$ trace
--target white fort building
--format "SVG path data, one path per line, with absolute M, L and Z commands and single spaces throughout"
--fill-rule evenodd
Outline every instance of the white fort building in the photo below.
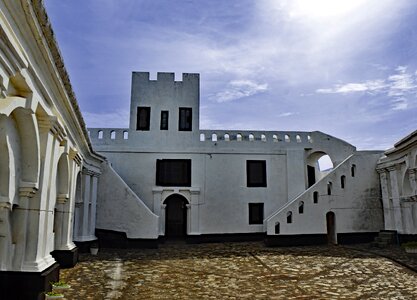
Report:
M 17 288 L 22 299 L 42 299 L 44 291 L 50 289 L 49 282 L 59 279 L 59 267 L 70 267 L 76 265 L 78 254 L 95 241 L 102 247 L 156 247 L 167 238 L 179 238 L 191 242 L 262 239 L 269 245 L 298 245 L 328 243 L 347 243 L 371 241 L 380 234 L 395 236 L 400 241 L 417 240 L 417 130 L 386 151 L 357 151 L 353 145 L 321 132 L 244 131 L 238 130 L 203 130 L 199 128 L 200 79 L 198 74 L 183 74 L 182 81 L 175 81 L 173 73 L 158 73 L 157 80 L 149 80 L 149 73 L 133 72 L 129 128 L 86 128 L 43 5 L 40 0 L 0 0 L 0 299 L 12 299 Z M 323 168 L 322 159 L 327 157 L 331 163 Z

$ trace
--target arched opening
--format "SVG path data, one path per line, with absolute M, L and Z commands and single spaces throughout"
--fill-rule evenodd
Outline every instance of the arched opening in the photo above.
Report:
M 351 177 L 355 177 L 356 170 L 356 166 L 354 163 L 351 167 Z
M 290 224 L 292 223 L 292 212 L 290 211 L 288 212 L 287 213 L 287 223 Z
M 230 141 L 230 135 L 226 133 L 224 136 L 224 140 L 226 141 Z
M 128 131 L 123 131 L 123 139 L 126 140 L 128 139 Z
M 188 202 L 186 198 L 178 194 L 175 194 L 168 197 L 163 203 L 166 204 L 165 215 L 165 237 L 170 238 L 178 238 L 185 237 L 187 233 L 187 206 Z
M 331 195 L 332 193 L 332 182 L 328 182 L 327 185 L 327 195 Z
M 290 136 L 286 134 L 284 137 L 285 142 L 290 142 Z
M 346 184 L 346 176 L 344 175 L 342 175 L 340 179 L 340 184 L 342 189 L 344 189 Z
M 319 195 L 317 191 L 316 190 L 313 194 L 313 203 L 316 204 L 318 203 Z
M 280 224 L 278 221 L 275 225 L 275 234 L 279 234 L 280 232 Z
M 110 139 L 113 139 L 113 141 L 116 137 L 116 133 L 113 129 L 110 133 Z
M 302 200 L 299 204 L 298 210 L 299 214 L 303 214 L 304 212 L 304 203 Z
M 239 132 L 236 137 L 237 141 L 242 141 L 242 136 Z
M 64 218 L 66 201 L 68 199 L 69 189 L 69 166 L 67 154 L 62 154 L 58 162 L 56 177 L 56 200 L 54 208 L 53 224 L 54 224 L 53 230 L 54 234 L 54 249 L 59 250 L 65 241 L 63 240 L 64 236 L 63 235 L 67 228 L 64 228 L 65 224 L 65 220 Z
M 296 135 L 296 141 L 297 143 L 301 143 L 302 142 L 301 137 L 300 135 Z
M 278 136 L 274 134 L 273 137 L 273 142 L 278 142 Z
M 217 140 L 217 135 L 218 134 L 214 133 L 212 135 L 212 141 L 216 142 Z
M 324 152 L 319 151 L 311 154 L 307 157 L 306 162 L 307 166 L 306 170 L 307 174 L 307 187 L 310 187 L 329 173 L 333 169 L 333 164 L 331 158 Z
M 253 134 L 249 134 L 249 141 L 254 141 L 254 135 Z
M 103 132 L 104 131 L 100 130 L 98 132 L 98 139 L 103 139 Z
M 202 133 L 200 135 L 200 141 L 205 141 L 205 135 L 206 134 Z
M 334 212 L 328 212 L 326 215 L 326 219 L 327 235 L 328 243 L 331 244 L 337 244 L 336 224 L 335 216 Z
M 402 189 L 402 195 L 405 196 L 411 196 L 412 194 L 412 190 L 410 182 L 409 172 L 407 170 L 404 175 Z
M 266 142 L 267 141 L 266 136 L 265 134 L 261 134 L 261 140 L 262 142 Z
M 312 138 L 309 134 L 307 137 L 308 142 L 311 143 L 313 142 Z

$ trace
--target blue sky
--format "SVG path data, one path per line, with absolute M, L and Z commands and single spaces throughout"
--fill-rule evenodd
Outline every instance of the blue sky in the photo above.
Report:
M 202 129 L 233 129 L 322 131 L 348 141 L 360 149 L 387 149 L 404 136 L 417 128 L 417 1 L 397 0 L 221 0 L 200 1 L 196 0 L 78 0 L 66 1 L 46 0 L 45 3 L 79 103 L 88 127 L 128 127 L 131 71 L 150 71 L 152 78 L 156 78 L 156 72 L 175 72 L 179 81 L 183 72 L 200 73 L 201 95 L 200 123 Z

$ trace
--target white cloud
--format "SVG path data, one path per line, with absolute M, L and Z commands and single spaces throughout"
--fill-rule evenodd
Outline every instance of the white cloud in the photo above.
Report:
M 268 83 L 258 83 L 254 81 L 248 80 L 234 80 L 230 81 L 226 89 L 218 93 L 213 97 L 215 101 L 220 102 L 218 103 L 233 101 L 242 98 L 252 96 L 256 94 L 262 93 L 268 90 Z
M 294 112 L 285 112 L 280 114 L 279 113 L 278 117 L 287 117 L 291 116 L 295 114 Z
M 404 110 L 408 108 L 409 104 L 409 99 L 417 99 L 417 77 L 415 73 L 407 72 L 407 66 L 399 66 L 394 70 L 398 73 L 389 76 L 385 79 L 370 80 L 360 83 L 335 84 L 332 88 L 321 88 L 316 90 L 316 93 L 323 94 L 344 94 L 362 92 L 366 92 L 375 95 L 383 95 L 391 98 L 391 106 L 392 110 Z

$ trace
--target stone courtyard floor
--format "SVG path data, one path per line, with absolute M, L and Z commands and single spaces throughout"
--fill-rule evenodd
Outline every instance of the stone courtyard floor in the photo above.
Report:
M 277 248 L 267 248 L 261 241 L 248 243 L 228 243 L 191 245 L 185 244 L 166 244 L 157 249 L 102 249 L 97 256 L 81 254 L 79 263 L 72 269 L 61 270 L 61 279 L 70 284 L 71 288 L 65 291 L 65 299 L 417 299 L 417 274 L 406 268 L 384 257 L 357 249 L 338 246 L 324 246 Z

